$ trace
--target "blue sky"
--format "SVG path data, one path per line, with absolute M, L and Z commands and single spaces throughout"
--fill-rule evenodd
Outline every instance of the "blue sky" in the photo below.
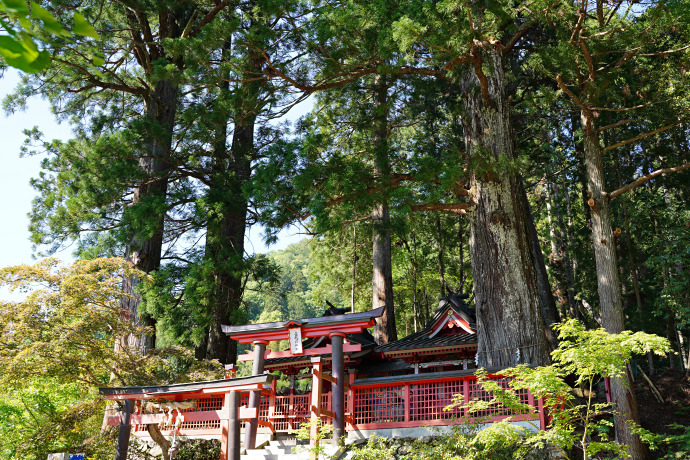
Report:
M 27 110 L 9 115 L 0 112 L 0 180 L 0 215 L 2 219 L 0 226 L 0 267 L 34 262 L 32 246 L 29 237 L 27 214 L 30 210 L 35 193 L 29 183 L 31 178 L 36 176 L 40 170 L 41 157 L 33 157 L 19 158 L 20 149 L 25 139 L 23 130 L 37 126 L 44 134 L 46 139 L 69 139 L 72 133 L 67 123 L 58 124 L 47 102 L 38 98 L 34 98 L 28 102 Z M 278 243 L 268 248 L 263 243 L 261 236 L 262 230 L 254 228 L 249 233 L 246 250 L 252 253 L 261 253 L 271 250 L 280 249 L 303 238 L 295 227 L 281 232 Z M 13 90 L 19 81 L 19 76 L 16 71 L 8 69 L 0 79 L 0 100 Z M 302 107 L 297 107 L 289 118 L 294 119 L 297 115 L 305 112 L 312 105 L 309 101 Z M 71 261 L 71 249 L 68 248 L 55 256 L 66 261 Z

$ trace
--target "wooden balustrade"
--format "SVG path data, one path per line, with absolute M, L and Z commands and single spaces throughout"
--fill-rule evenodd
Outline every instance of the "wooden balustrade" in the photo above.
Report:
M 455 424 L 460 423 L 465 415 L 463 407 L 455 407 L 450 410 L 443 410 L 454 402 L 454 395 L 462 395 L 461 399 L 466 402 L 472 399 L 489 400 L 492 396 L 483 390 L 469 370 L 428 374 L 418 374 L 355 380 L 351 378 L 345 398 L 347 430 L 361 430 Z M 323 393 L 318 405 L 313 401 L 311 394 L 277 395 L 275 383 L 263 391 L 259 409 L 259 432 L 294 432 L 313 415 L 312 406 L 319 406 L 322 424 L 331 424 L 332 396 L 330 392 Z M 183 418 L 179 434 L 188 436 L 201 435 L 220 435 L 223 406 L 223 395 L 198 398 L 196 407 L 179 411 Z M 515 420 L 539 421 L 541 427 L 545 423 L 543 402 L 534 398 L 528 391 L 520 390 L 518 394 L 523 402 L 534 408 L 526 414 L 516 414 L 498 406 L 488 408 L 475 415 L 485 421 L 499 421 L 511 416 Z M 144 414 L 139 404 L 131 416 L 134 436 L 148 436 L 145 423 L 159 423 L 166 413 Z M 172 434 L 177 414 L 176 410 L 172 417 L 162 428 L 163 434 Z M 105 422 L 110 425 L 119 423 L 119 415 L 110 415 Z M 509 380 L 495 375 L 494 380 L 504 387 L 508 387 Z M 240 400 L 240 406 L 246 406 L 248 396 L 245 392 Z M 240 418 L 245 420 L 248 415 L 242 410 Z

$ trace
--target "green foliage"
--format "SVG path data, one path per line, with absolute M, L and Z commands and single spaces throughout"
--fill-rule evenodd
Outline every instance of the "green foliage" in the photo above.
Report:
M 447 460 L 451 459 L 468 460 L 506 460 L 516 458 L 535 460 L 539 458 L 520 449 L 524 439 L 524 430 L 508 423 L 500 422 L 482 430 L 479 425 L 470 423 L 452 426 L 449 432 L 440 432 L 434 433 L 433 440 L 417 439 L 389 439 L 373 436 L 368 439 L 366 445 L 353 449 L 352 459 L 357 460 L 381 460 L 393 458 L 408 460 L 418 459 L 431 460 Z
M 493 395 L 489 401 L 473 400 L 465 404 L 463 395 L 458 395 L 454 406 L 461 405 L 467 408 L 467 417 L 472 417 L 481 410 L 498 405 L 518 414 L 530 412 L 530 406 L 521 401 L 515 390 L 527 389 L 536 398 L 542 398 L 552 417 L 550 424 L 545 430 L 502 427 L 498 423 L 477 435 L 478 439 L 499 444 L 506 442 L 513 446 L 517 458 L 534 449 L 550 445 L 556 447 L 566 458 L 571 446 L 577 446 L 587 459 L 602 451 L 607 451 L 623 457 L 627 455 L 627 446 L 615 443 L 609 434 L 612 429 L 612 422 L 608 419 L 615 408 L 610 404 L 595 403 L 594 398 L 597 383 L 606 375 L 616 379 L 622 375 L 629 360 L 635 355 L 650 352 L 663 355 L 671 350 L 667 339 L 646 333 L 625 331 L 619 334 L 609 334 L 604 329 L 586 330 L 577 320 L 568 320 L 555 326 L 560 338 L 559 347 L 552 352 L 553 365 L 534 368 L 524 365 L 502 370 L 500 374 L 511 379 L 507 388 L 488 378 L 483 370 L 476 372 L 483 389 Z M 569 375 L 575 375 L 577 384 L 583 391 L 583 400 L 575 397 L 563 378 Z M 519 415 L 513 415 L 505 422 L 522 420 Z M 648 433 L 637 426 L 637 431 L 648 437 Z
M 174 458 L 178 460 L 217 460 L 220 456 L 220 441 L 216 439 L 211 440 L 197 439 L 188 439 L 180 442 L 180 449 Z
M 48 41 L 66 37 L 70 37 L 74 34 L 99 39 L 98 34 L 88 21 L 79 12 L 74 12 L 72 32 L 68 31 L 53 15 L 52 13 L 35 2 L 31 2 L 30 9 L 23 0 L 3 0 L 0 4 L 0 26 L 8 35 L 0 36 L 0 54 L 6 64 L 28 73 L 34 73 L 43 71 L 50 65 L 51 59 L 48 47 L 44 40 Z M 39 27 L 43 30 L 42 38 L 38 37 L 37 31 Z M 40 44 L 45 49 L 38 49 Z
M 368 438 L 366 443 L 364 446 L 354 449 L 351 458 L 353 460 L 387 460 L 393 457 L 395 453 L 395 447 L 389 444 L 387 438 L 383 438 L 379 437 L 374 434 Z
M 564 373 L 578 376 L 577 384 L 591 383 L 598 374 L 614 378 L 620 377 L 625 371 L 625 364 L 635 355 L 643 355 L 651 351 L 659 355 L 663 355 L 671 351 L 667 339 L 650 334 L 639 332 L 624 331 L 619 334 L 609 334 L 604 329 L 586 330 L 578 321 L 570 320 L 555 326 L 562 342 L 552 355 L 554 360 L 561 368 Z
M 687 458 L 690 456 L 690 427 L 677 424 L 673 424 L 669 428 L 675 432 L 674 434 L 658 435 L 652 435 L 650 441 L 654 443 L 658 449 L 663 452 L 663 456 L 659 457 L 664 460 L 677 460 Z
M 0 284 L 25 296 L 23 300 L 0 302 L 0 446 L 4 459 L 43 459 L 52 451 L 88 452 L 93 459 L 113 448 L 108 433 L 99 434 L 106 402 L 98 396 L 98 386 L 135 385 L 203 380 L 220 377 L 224 371 L 217 363 L 196 361 L 190 351 L 179 347 L 160 348 L 145 356 L 114 344 L 124 337 L 149 333 L 145 329 L 134 325 L 120 313 L 120 300 L 122 296 L 121 279 L 127 276 L 144 276 L 122 259 L 97 259 L 80 261 L 69 267 L 61 267 L 53 260 L 47 260 L 32 266 L 11 267 L 0 270 Z
M 318 278 L 313 277 L 309 272 L 311 265 L 311 253 L 309 241 L 305 239 L 280 251 L 268 253 L 264 261 L 265 267 L 270 269 L 258 273 L 256 277 L 247 284 L 244 301 L 250 322 L 268 322 L 319 316 L 326 307 L 324 303 L 317 303 L 314 298 L 314 292 L 319 283 Z
M 302 423 L 296 433 L 297 440 L 309 440 L 314 443 L 308 447 L 304 447 L 300 446 L 297 451 L 298 453 L 319 459 L 320 458 L 329 458 L 326 454 L 326 440 L 332 437 L 333 433 L 333 429 L 332 425 L 323 425 L 320 419 L 316 419 L 316 430 L 317 434 L 314 440 L 311 439 L 311 430 L 313 423 L 311 420 L 305 423 Z
M 103 401 L 95 397 L 93 392 L 78 383 L 62 383 L 54 378 L 23 379 L 21 386 L 2 385 L 0 393 L 0 456 L 5 459 L 34 458 L 45 458 L 49 452 L 63 452 L 81 445 L 83 440 L 90 435 L 102 420 Z

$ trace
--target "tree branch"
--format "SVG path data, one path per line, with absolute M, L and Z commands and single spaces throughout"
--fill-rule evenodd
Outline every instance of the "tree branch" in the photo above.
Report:
M 614 191 L 609 194 L 610 200 L 630 190 L 659 176 L 670 173 L 679 172 L 690 168 L 690 162 L 681 166 L 674 167 L 662 169 L 657 170 L 646 175 L 638 178 L 633 182 L 618 189 Z
M 685 120 L 681 120 L 674 123 L 657 129 L 649 132 L 615 144 L 605 148 L 601 151 L 604 153 L 608 151 L 628 144 L 664 131 L 676 126 L 683 122 Z
M 460 215 L 465 215 L 467 211 L 471 206 L 471 204 L 464 202 L 459 202 L 455 203 L 430 203 L 414 205 L 411 206 L 411 210 L 415 212 L 436 210 L 450 213 Z
M 590 112 L 590 110 L 572 91 L 568 90 L 562 78 L 562 74 L 559 73 L 556 79 L 558 83 L 559 88 L 571 98 L 582 110 L 586 112 Z
M 197 35 L 203 27 L 214 19 L 219 12 L 226 7 L 230 3 L 227 1 L 222 1 L 215 6 L 200 22 L 193 30 L 190 35 L 193 37 Z
M 598 129 L 599 133 L 609 129 L 634 121 L 634 119 L 626 119 L 605 126 Z

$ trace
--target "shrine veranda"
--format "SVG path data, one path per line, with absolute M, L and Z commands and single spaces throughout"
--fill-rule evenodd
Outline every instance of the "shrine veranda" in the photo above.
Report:
M 165 436 L 221 438 L 221 460 L 239 460 L 240 448 L 249 449 L 278 433 L 294 433 L 304 424 L 310 422 L 312 444 L 318 442 L 318 419 L 322 425 L 332 425 L 334 438 L 358 439 L 371 435 L 408 437 L 431 433 L 430 428 L 443 429 L 470 419 L 464 407 L 457 404 L 447 410 L 459 398 L 466 403 L 472 400 L 490 400 L 492 395 L 483 390 L 474 373 L 477 339 L 474 317 L 460 295 L 444 298 L 433 317 L 422 330 L 394 342 L 378 345 L 368 330 L 383 313 L 383 309 L 347 314 L 344 309 L 329 308 L 322 317 L 242 326 L 223 326 L 224 333 L 240 343 L 253 345 L 253 352 L 238 356 L 239 361 L 253 361 L 252 377 L 236 377 L 231 365 L 226 379 L 221 380 L 160 386 L 101 388 L 100 393 L 109 399 L 123 402 L 121 411 L 114 409 L 105 416 L 103 425 L 120 425 L 118 452 L 126 454 L 129 436 L 148 438 L 147 424 L 157 424 Z M 471 420 L 490 423 L 506 419 L 538 430 L 546 425 L 546 416 L 542 401 L 525 390 L 519 390 L 520 400 L 533 408 L 526 413 L 516 413 L 496 405 L 472 415 Z M 296 378 L 311 378 L 311 391 L 301 395 L 295 389 Z M 487 369 L 490 378 L 503 387 L 508 389 L 509 379 L 501 376 L 498 369 Z M 290 351 L 270 351 L 270 342 L 289 340 Z M 277 375 L 289 380 L 289 390 L 286 395 L 277 393 Z

